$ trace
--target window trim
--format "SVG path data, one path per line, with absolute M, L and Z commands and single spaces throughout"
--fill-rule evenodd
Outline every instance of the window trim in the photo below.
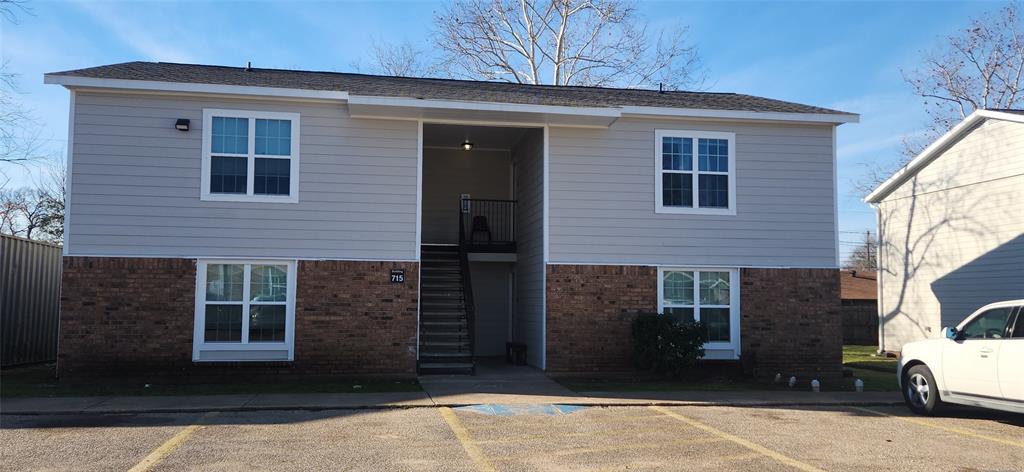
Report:
M 299 203 L 300 138 L 300 114 L 296 113 L 243 110 L 211 109 L 203 108 L 202 144 L 202 162 L 200 200 L 205 201 L 259 202 L 268 203 Z M 247 118 L 249 122 L 248 151 L 247 155 L 224 153 L 215 154 L 219 156 L 236 157 L 247 157 L 247 194 L 210 193 L 210 187 L 212 156 L 211 148 L 212 138 L 212 120 L 214 116 L 236 118 Z M 256 155 L 255 150 L 255 119 L 291 120 L 291 148 L 290 163 L 289 196 L 254 194 L 255 171 L 255 158 L 285 159 L 281 156 L 267 155 Z
M 669 214 L 736 215 L 736 173 L 735 158 L 736 152 L 735 133 L 691 130 L 677 130 L 655 129 L 654 163 L 655 175 L 655 212 Z M 665 206 L 663 196 L 663 177 L 664 173 L 662 161 L 663 141 L 665 137 L 693 138 L 693 168 L 692 172 L 693 196 L 693 207 Z M 728 173 L 704 171 L 699 171 L 698 142 L 699 138 L 710 139 L 723 139 L 728 141 Z M 707 207 L 699 207 L 699 178 L 700 174 L 713 175 L 728 175 L 728 190 L 729 206 L 725 208 Z
M 297 264 L 295 260 L 281 260 L 205 259 L 199 259 L 196 265 L 196 278 L 193 343 L 193 362 L 244 362 L 248 361 L 261 362 L 294 361 L 296 269 Z M 249 266 L 249 270 L 244 270 L 243 283 L 242 338 L 246 339 L 248 330 L 248 312 L 244 309 L 245 299 L 249 296 L 252 265 L 287 265 L 287 280 L 285 322 L 285 340 L 281 342 L 205 342 L 206 276 L 209 264 L 228 264 Z M 287 359 L 244 358 L 244 356 L 232 358 L 203 359 L 201 353 L 213 351 L 287 351 Z M 222 304 L 236 304 L 216 302 Z
M 730 342 L 708 342 L 704 344 L 704 349 L 717 350 L 734 350 L 734 359 L 738 359 L 740 354 L 740 284 L 739 269 L 735 268 L 711 267 L 688 267 L 666 266 L 658 268 L 657 282 L 658 314 L 663 315 L 665 308 L 669 308 L 683 306 L 676 304 L 666 304 L 664 298 L 664 285 L 663 281 L 666 273 L 671 272 L 694 272 L 694 314 L 695 320 L 700 320 L 699 314 L 700 310 L 699 295 L 699 272 L 728 272 L 730 276 L 730 303 L 729 307 L 730 337 Z M 707 357 L 713 359 L 717 357 Z

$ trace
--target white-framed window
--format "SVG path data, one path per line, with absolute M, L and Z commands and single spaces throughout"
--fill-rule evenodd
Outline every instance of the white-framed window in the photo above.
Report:
M 222 201 L 248 201 L 290 203 L 298 203 L 300 114 L 294 113 L 210 109 L 203 109 L 201 200 Z
M 658 284 L 659 313 L 683 321 L 702 321 L 708 329 L 708 340 L 704 347 L 709 350 L 733 350 L 732 356 L 739 356 L 739 269 L 713 268 L 658 268 Z
M 655 196 L 657 213 L 679 213 L 735 215 L 735 134 L 722 132 L 669 130 L 655 130 Z
M 296 265 L 294 261 L 259 260 L 255 261 L 227 260 L 200 260 L 197 265 L 193 361 L 224 361 L 293 360 L 294 348 Z

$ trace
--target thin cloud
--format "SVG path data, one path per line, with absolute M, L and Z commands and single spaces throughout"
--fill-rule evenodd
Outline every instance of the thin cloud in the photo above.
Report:
M 196 57 L 174 46 L 174 41 L 170 38 L 163 38 L 155 36 L 152 29 L 147 29 L 139 18 L 130 18 L 116 10 L 108 8 L 106 4 L 94 3 L 75 3 L 77 7 L 110 32 L 128 48 L 133 49 L 146 59 L 162 61 L 191 63 L 196 62 Z

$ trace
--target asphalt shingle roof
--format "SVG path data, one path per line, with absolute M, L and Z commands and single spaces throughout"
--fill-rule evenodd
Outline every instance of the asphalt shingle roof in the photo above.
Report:
M 877 299 L 877 276 L 875 271 L 859 270 L 843 270 L 841 273 L 841 299 L 846 300 L 873 300 Z
M 462 80 L 381 76 L 349 73 L 233 67 L 138 61 L 58 72 L 49 75 L 95 78 L 271 87 L 348 92 L 355 95 L 547 105 L 599 107 L 640 106 L 720 110 L 851 115 L 845 112 L 819 107 L 735 93 L 691 92 L 568 86 L 546 86 Z

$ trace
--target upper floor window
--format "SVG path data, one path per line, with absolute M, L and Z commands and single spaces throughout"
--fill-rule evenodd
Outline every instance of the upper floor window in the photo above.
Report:
M 656 213 L 735 214 L 735 133 L 695 131 L 657 130 L 655 152 L 656 184 Z
M 299 114 L 291 113 L 204 109 L 203 127 L 203 159 L 201 200 L 284 202 L 294 203 L 298 201 L 299 141 Z

